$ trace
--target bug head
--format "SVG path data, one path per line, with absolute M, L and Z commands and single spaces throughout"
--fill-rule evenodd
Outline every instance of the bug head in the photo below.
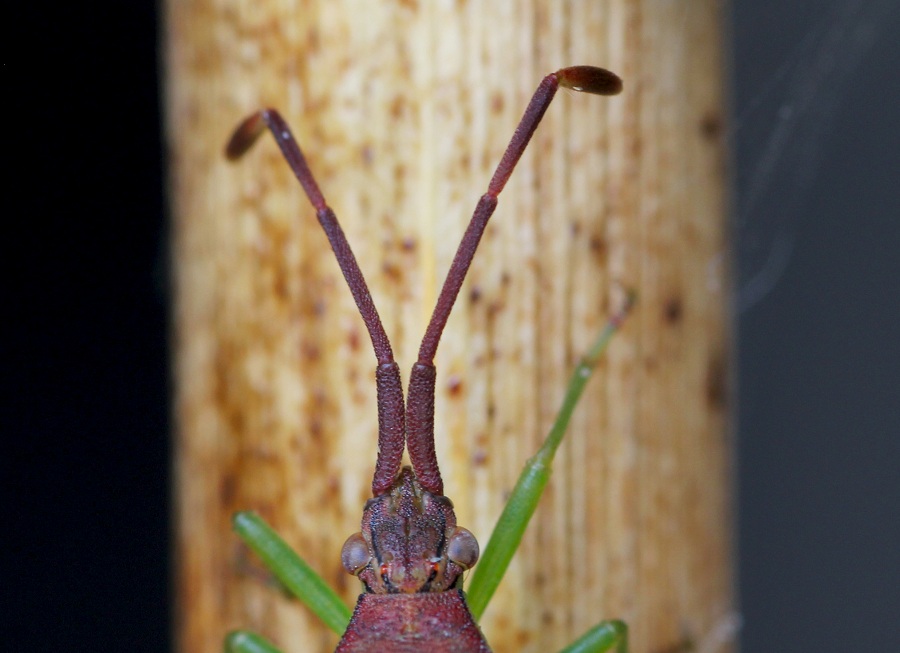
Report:
M 457 526 L 452 502 L 446 496 L 433 494 L 424 488 L 410 467 L 404 467 L 389 492 L 370 499 L 364 508 L 361 531 L 349 537 L 342 548 L 341 558 L 346 571 L 360 578 L 368 592 L 377 594 L 440 592 L 458 587 L 464 571 L 473 566 L 478 559 L 479 549 L 475 537 L 466 529 Z

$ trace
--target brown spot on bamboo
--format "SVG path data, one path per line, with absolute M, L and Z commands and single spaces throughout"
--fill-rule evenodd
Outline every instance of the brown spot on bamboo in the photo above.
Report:
M 683 316 L 683 307 L 681 299 L 677 297 L 672 297 L 665 302 L 663 310 L 664 319 L 667 324 L 674 325 L 680 322 Z

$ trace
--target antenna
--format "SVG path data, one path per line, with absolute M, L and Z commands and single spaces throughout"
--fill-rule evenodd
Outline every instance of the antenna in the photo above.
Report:
M 391 346 L 354 255 L 333 211 L 326 203 L 302 153 L 285 121 L 275 109 L 265 109 L 251 115 L 239 125 L 226 146 L 226 156 L 232 160 L 239 158 L 253 145 L 267 127 L 272 133 L 289 165 L 306 193 L 326 234 L 370 336 L 377 361 L 376 378 L 379 429 L 378 454 L 372 485 L 373 496 L 378 496 L 389 491 L 399 473 L 404 446 L 408 447 L 413 468 L 421 487 L 434 494 L 444 494 L 434 446 L 435 354 L 440 338 L 485 228 L 497 205 L 498 197 L 560 86 L 597 95 L 614 95 L 622 90 L 620 77 L 605 69 L 588 66 L 576 66 L 561 69 L 545 77 L 533 95 L 490 182 L 486 193 L 480 198 L 449 270 L 419 350 L 418 360 L 411 373 L 405 411 L 400 377 Z
M 562 69 L 545 77 L 534 93 L 488 186 L 487 192 L 480 198 L 449 270 L 419 350 L 418 360 L 411 372 L 407 403 L 407 446 L 414 471 L 421 485 L 433 493 L 442 494 L 442 483 L 434 447 L 434 428 L 435 369 L 433 361 L 440 338 L 488 221 L 496 208 L 499 194 L 506 184 L 538 125 L 560 86 L 583 92 L 601 95 L 615 95 L 622 90 L 622 81 L 617 75 L 604 69 L 590 66 L 577 66 Z
M 350 246 L 333 210 L 327 205 L 302 153 L 285 121 L 277 111 L 270 108 L 258 112 L 245 119 L 237 128 L 226 146 L 226 156 L 231 160 L 237 159 L 251 147 L 266 128 L 271 131 L 284 156 L 316 211 L 317 218 L 324 230 L 370 336 L 377 361 L 376 380 L 379 431 L 378 452 L 372 486 L 374 497 L 389 490 L 400 470 L 405 441 L 404 400 L 399 368 L 394 359 L 393 352 L 367 285 Z

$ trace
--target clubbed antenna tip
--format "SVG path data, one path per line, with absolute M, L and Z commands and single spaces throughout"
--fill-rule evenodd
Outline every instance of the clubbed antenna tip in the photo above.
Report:
M 258 111 L 248 117 L 237 127 L 228 141 L 225 150 L 225 154 L 228 159 L 233 161 L 239 158 L 249 150 L 265 130 L 267 125 L 262 111 Z
M 622 91 L 623 85 L 621 78 L 612 72 L 602 68 L 582 65 L 564 68 L 559 70 L 555 74 L 561 86 L 577 91 L 606 96 L 615 95 Z

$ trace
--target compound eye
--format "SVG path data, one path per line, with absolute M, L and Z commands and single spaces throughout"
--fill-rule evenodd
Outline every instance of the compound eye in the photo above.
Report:
M 466 529 L 459 527 L 453 534 L 449 540 L 447 550 L 447 555 L 450 560 L 464 569 L 469 569 L 477 562 L 479 555 L 479 546 L 476 539 L 472 533 Z
M 357 575 L 367 566 L 371 559 L 367 543 L 359 531 L 350 536 L 345 542 L 342 548 L 341 555 L 341 560 L 344 567 L 350 574 Z

